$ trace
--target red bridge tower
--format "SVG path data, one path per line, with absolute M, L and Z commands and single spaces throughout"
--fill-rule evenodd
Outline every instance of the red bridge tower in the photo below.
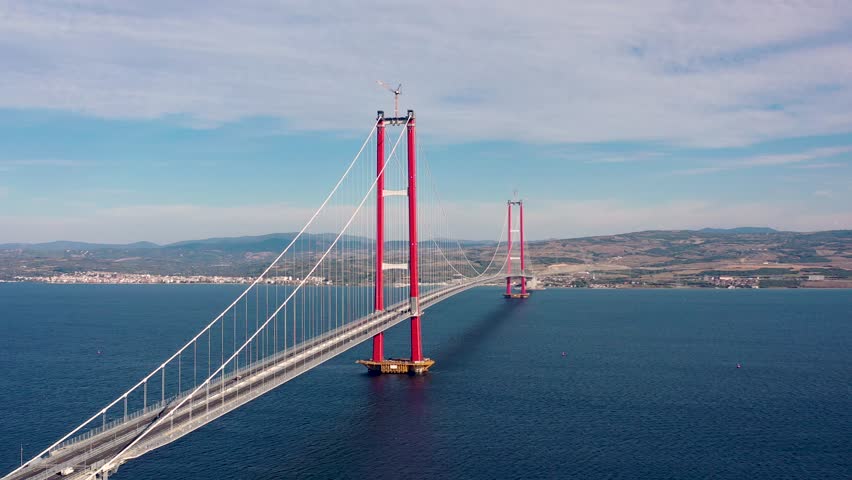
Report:
M 527 281 L 525 258 L 524 217 L 522 200 L 512 201 L 507 201 L 507 213 L 508 217 L 507 222 L 508 227 L 507 250 L 507 269 L 505 298 L 528 298 L 530 294 L 527 290 L 526 280 Z M 513 238 L 515 233 L 519 233 L 519 257 L 512 256 Z M 519 229 L 513 229 L 512 214 L 513 206 L 517 206 L 519 211 Z M 512 275 L 512 262 L 519 259 L 520 272 L 516 275 Z M 513 279 L 519 279 L 520 291 L 513 290 Z
M 383 270 L 398 267 L 384 263 L 384 197 L 389 193 L 384 189 L 385 139 L 385 125 L 405 125 L 407 129 L 408 183 L 406 193 L 408 202 L 409 258 L 408 266 L 410 282 L 410 298 L 411 356 L 407 359 L 394 358 L 384 359 L 384 337 L 383 332 L 376 334 L 373 338 L 372 356 L 370 360 L 361 360 L 357 362 L 365 365 L 372 374 L 391 373 L 406 373 L 414 375 L 424 374 L 435 362 L 422 356 L 421 317 L 419 299 L 419 264 L 418 249 L 416 195 L 416 123 L 413 109 L 408 111 L 405 117 L 384 117 L 384 111 L 378 111 L 377 124 L 377 180 L 376 184 L 377 200 L 377 235 L 375 275 L 374 307 L 376 312 L 384 312 L 384 285 Z

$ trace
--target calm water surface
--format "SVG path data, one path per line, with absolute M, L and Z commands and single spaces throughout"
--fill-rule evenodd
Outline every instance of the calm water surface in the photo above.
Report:
M 852 291 L 778 290 L 547 290 L 523 302 L 502 300 L 499 290 L 484 288 L 464 293 L 429 310 L 424 318 L 424 351 L 438 362 L 430 375 L 422 378 L 366 376 L 354 361 L 369 354 L 369 344 L 363 344 L 169 446 L 122 466 L 115 479 L 417 478 L 749 478 L 852 478 Z M 5 472 L 18 465 L 20 444 L 32 456 L 116 396 L 164 359 L 228 303 L 241 288 L 230 286 L 115 286 L 0 284 L 0 466 Z M 387 354 L 407 356 L 407 327 L 401 324 L 386 335 Z

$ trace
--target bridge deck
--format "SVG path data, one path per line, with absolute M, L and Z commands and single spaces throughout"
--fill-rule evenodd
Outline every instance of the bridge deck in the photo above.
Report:
M 165 405 L 157 405 L 128 416 L 127 420 L 107 425 L 102 431 L 69 439 L 43 457 L 4 477 L 3 480 L 38 480 L 52 478 L 68 467 L 74 468 L 75 472 L 65 477 L 70 479 L 85 478 L 91 469 L 98 469 L 145 432 L 145 438 L 123 454 L 116 465 L 172 442 L 307 371 L 410 317 L 411 313 L 409 303 L 405 301 L 386 310 L 366 316 L 321 336 L 313 338 L 293 348 L 219 378 L 182 405 L 165 421 L 157 421 L 189 396 L 189 392 L 167 400 Z M 495 278 L 490 276 L 465 283 L 451 285 L 422 296 L 420 304 L 422 310 L 463 291 L 483 284 Z

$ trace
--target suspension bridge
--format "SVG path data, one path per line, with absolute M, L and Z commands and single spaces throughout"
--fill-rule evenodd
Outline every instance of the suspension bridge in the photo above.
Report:
M 411 109 L 403 116 L 387 117 L 381 112 L 355 155 L 325 199 L 294 238 L 238 297 L 178 350 L 134 385 L 2 479 L 14 480 L 54 478 L 105 479 L 126 462 L 180 438 L 345 351 L 372 339 L 371 358 L 359 361 L 372 374 L 404 373 L 423 374 L 436 362 L 423 354 L 421 342 L 421 316 L 426 309 L 459 293 L 484 284 L 505 284 L 505 299 L 526 299 L 528 273 L 523 224 L 523 201 L 510 199 L 497 238 L 483 247 L 467 248 L 453 235 L 428 165 L 418 154 L 415 114 Z M 387 358 L 384 351 L 384 331 L 408 319 L 410 328 L 411 354 L 404 358 Z M 392 144 L 386 141 L 387 130 L 400 130 Z M 399 148 L 405 136 L 405 156 Z M 513 209 L 519 213 L 513 222 Z

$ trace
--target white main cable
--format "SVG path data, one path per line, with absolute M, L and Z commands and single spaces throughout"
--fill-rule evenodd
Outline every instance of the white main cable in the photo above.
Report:
M 377 175 L 367 193 L 361 200 L 358 206 L 348 220 L 343 228 L 331 244 L 320 257 L 308 273 L 303 277 L 299 283 L 279 306 L 276 283 L 275 296 L 276 309 L 270 316 L 269 311 L 269 294 L 267 285 L 265 304 L 266 304 L 266 321 L 261 326 L 256 320 L 256 330 L 251 336 L 247 338 L 239 349 L 235 348 L 233 353 L 225 362 L 224 357 L 224 347 L 225 337 L 224 332 L 225 324 L 222 325 L 222 349 L 220 353 L 224 359 L 215 372 L 210 373 L 210 364 L 208 360 L 208 378 L 201 384 L 196 386 L 194 390 L 183 398 L 180 402 L 162 417 L 156 419 L 136 438 L 108 461 L 99 469 L 88 477 L 89 478 L 110 468 L 112 463 L 135 445 L 155 428 L 177 411 L 188 401 L 192 399 L 205 387 L 209 388 L 211 383 L 220 373 L 224 375 L 227 365 L 252 346 L 252 342 L 263 342 L 263 354 L 259 343 L 254 347 L 256 356 L 265 358 L 269 355 L 268 350 L 269 338 L 259 337 L 261 331 L 264 331 L 264 335 L 268 335 L 266 329 L 272 319 L 276 319 L 276 331 L 277 329 L 277 316 L 283 308 L 286 316 L 283 323 L 284 331 L 284 350 L 286 350 L 286 328 L 287 324 L 286 313 L 286 307 L 298 292 L 304 297 L 305 292 L 303 288 L 318 268 L 323 268 L 320 273 L 325 273 L 326 266 L 321 265 L 329 254 L 338 244 L 342 237 L 349 229 L 357 218 L 367 200 L 375 189 L 378 177 Z M 236 311 L 235 306 L 244 298 L 248 309 L 248 293 L 274 268 L 278 269 L 279 262 L 290 250 L 297 241 L 305 241 L 304 235 L 307 230 L 326 207 L 350 173 L 360 157 L 376 130 L 375 123 L 367 138 L 339 181 L 305 225 L 286 247 L 254 281 L 221 313 L 173 355 L 129 390 L 52 445 L 37 455 L 25 464 L 14 470 L 10 475 L 15 473 L 36 460 L 67 439 L 101 415 L 106 415 L 110 409 L 122 400 L 126 401 L 128 396 L 141 386 L 146 384 L 151 378 L 159 372 L 165 373 L 165 368 L 176 358 L 181 358 L 182 353 L 190 346 L 196 348 L 198 340 L 206 333 L 210 335 L 217 321 L 221 321 L 230 310 L 234 308 L 234 329 L 236 329 Z M 486 274 L 492 266 L 501 247 L 503 234 L 507 228 L 505 219 L 493 256 L 487 266 L 480 272 L 472 263 L 462 247 L 459 240 L 455 238 L 455 242 L 464 258 L 476 276 L 472 277 L 463 274 L 454 266 L 434 237 L 434 231 L 435 225 L 430 225 L 431 239 L 441 257 L 445 260 L 448 267 L 461 277 L 477 279 Z M 439 198 L 433 181 L 430 181 L 433 195 L 432 204 L 430 210 L 433 218 L 443 215 L 444 226 L 449 236 L 449 222 Z M 314 318 L 315 314 L 311 313 L 312 331 L 322 326 L 325 304 L 326 299 L 331 307 L 331 297 L 325 299 L 321 291 L 318 296 L 322 302 L 319 319 Z M 384 163 L 380 173 L 384 173 L 392 157 L 399 165 L 399 158 L 394 155 L 406 129 L 403 128 L 389 156 Z M 369 221 L 359 218 L 355 228 L 361 233 L 372 226 Z M 353 278 L 350 282 L 341 281 L 341 286 L 347 283 L 354 286 L 355 293 L 360 302 L 359 282 L 357 278 Z M 401 240 L 404 230 L 402 226 L 402 208 L 398 208 L 397 215 L 399 219 L 397 227 Z M 509 251 L 498 273 L 502 271 L 509 259 Z M 273 343 L 277 345 L 277 331 L 272 333 Z M 426 166 L 427 175 L 432 179 L 428 163 L 423 162 Z M 331 269 L 329 265 L 328 273 L 323 276 L 327 281 L 330 277 Z M 255 309 L 256 317 L 259 313 L 260 305 L 256 304 Z M 345 278 L 345 270 L 341 264 L 341 276 Z M 344 240 L 343 246 L 345 262 L 346 240 Z M 435 252 L 430 252 L 433 258 L 432 263 L 436 263 L 435 259 Z M 313 246 L 309 240 L 308 247 L 313 251 Z M 399 247 L 396 255 L 403 255 Z M 294 256 L 294 270 L 296 265 L 295 253 L 291 252 Z M 161 395 L 165 398 L 165 387 Z M 302 335 L 304 338 L 305 332 L 303 325 Z M 341 320 L 346 323 L 345 315 Z M 450 238 L 445 238 L 447 242 L 451 242 Z M 294 309 L 294 327 L 296 319 Z M 236 342 L 236 333 L 232 341 Z M 318 326 L 312 323 L 319 321 Z M 165 399 L 161 406 L 165 407 Z M 401 245 L 398 238 L 397 244 Z M 165 386 L 164 376 L 162 381 Z M 247 357 L 246 363 L 250 363 Z M 335 303 L 338 301 L 335 296 Z M 354 239 L 349 243 L 354 243 Z M 178 391 L 179 395 L 183 392 Z M 304 314 L 302 320 L 304 321 Z
M 320 206 L 297 235 L 266 269 L 221 313 L 203 329 L 168 359 L 127 391 L 75 428 L 25 463 L 8 474 L 14 474 L 32 462 L 37 460 L 54 448 L 100 416 L 106 414 L 108 410 L 117 404 L 145 383 L 196 341 L 240 301 L 270 270 L 305 232 L 332 198 L 352 169 L 377 128 L 378 122 L 376 122 L 359 150 L 340 179 Z
M 98 474 L 110 468 L 112 463 L 136 444 L 150 432 L 177 411 L 189 400 L 214 378 L 241 352 L 237 351 L 214 372 L 199 386 L 164 415 L 153 422 L 129 444 L 105 463 L 97 470 L 91 473 L 87 478 L 92 479 Z M 260 331 L 264 329 L 279 311 L 288 304 L 291 298 L 304 286 L 308 279 L 312 275 L 334 247 L 352 223 L 375 187 L 378 179 L 378 175 L 367 192 L 339 234 L 310 271 L 304 277 L 296 288 L 262 325 L 252 335 L 240 348 L 241 351 L 257 337 Z M 391 152 L 395 151 L 402 137 L 403 130 Z M 386 161 L 381 172 L 388 166 Z

